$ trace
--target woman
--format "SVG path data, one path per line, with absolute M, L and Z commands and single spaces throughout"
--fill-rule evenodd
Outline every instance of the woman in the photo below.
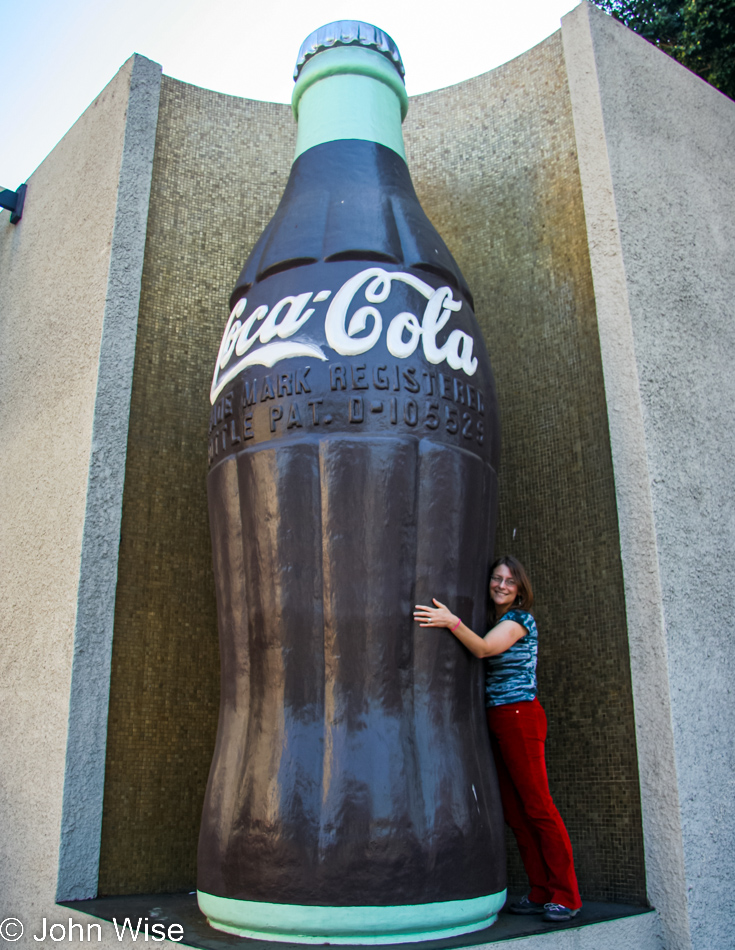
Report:
M 494 610 L 495 624 L 484 637 L 478 636 L 444 605 L 433 598 L 434 607 L 416 605 L 414 619 L 423 627 L 447 627 L 456 638 L 476 656 L 486 661 L 485 693 L 489 730 L 498 776 L 505 820 L 514 832 L 531 888 L 529 893 L 508 909 L 516 914 L 542 914 L 545 921 L 560 922 L 574 918 L 581 907 L 569 836 L 549 792 L 544 752 L 547 724 L 545 713 L 537 698 L 536 662 L 537 658 L 537 628 L 532 614 L 533 596 L 529 579 L 521 563 L 511 555 L 497 560 L 491 567 L 490 594 Z

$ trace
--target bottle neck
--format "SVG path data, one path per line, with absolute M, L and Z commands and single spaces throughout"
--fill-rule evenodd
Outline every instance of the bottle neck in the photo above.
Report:
M 309 149 L 327 142 L 352 139 L 374 142 L 388 147 L 406 161 L 401 125 L 408 108 L 408 100 L 404 85 L 396 70 L 384 56 L 374 51 L 355 47 L 337 47 L 320 52 L 305 64 L 294 88 L 292 107 L 298 123 L 296 158 Z

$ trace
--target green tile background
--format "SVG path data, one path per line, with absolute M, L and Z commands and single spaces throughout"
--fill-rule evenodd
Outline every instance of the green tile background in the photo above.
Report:
M 547 756 L 552 791 L 572 837 L 583 898 L 644 903 L 645 879 L 632 698 L 613 477 L 596 319 L 573 127 L 559 33 L 516 60 L 463 84 L 414 98 L 404 127 L 409 165 L 425 209 L 451 248 L 472 288 L 497 379 L 503 429 L 500 522 L 495 550 L 516 553 L 527 566 L 536 587 L 540 645 L 540 696 L 549 717 Z M 235 99 L 164 77 L 156 145 L 132 399 L 116 611 L 99 893 L 169 892 L 193 889 L 199 816 L 216 729 L 219 678 L 216 621 L 205 494 L 208 393 L 212 367 L 227 312 L 228 295 L 251 246 L 275 209 L 287 177 L 296 136 L 288 106 Z M 509 844 L 510 885 L 521 890 L 526 883 L 513 842 Z

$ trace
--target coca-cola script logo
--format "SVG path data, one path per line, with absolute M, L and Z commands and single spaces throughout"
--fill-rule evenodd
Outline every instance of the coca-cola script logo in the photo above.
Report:
M 421 320 L 411 312 L 399 312 L 388 323 L 385 340 L 388 351 L 399 360 L 409 358 L 421 342 L 425 359 L 434 365 L 446 361 L 453 370 L 461 370 L 471 377 L 477 370 L 477 359 L 472 355 L 474 341 L 470 335 L 454 328 L 440 347 L 435 339 L 454 314 L 462 309 L 462 301 L 455 300 L 449 287 L 434 288 L 412 274 L 387 271 L 379 267 L 370 267 L 349 278 L 335 294 L 323 319 L 327 345 L 340 355 L 351 356 L 362 354 L 374 347 L 383 332 L 383 317 L 377 307 L 369 305 L 384 303 L 389 297 L 394 281 L 403 282 L 418 291 L 426 300 Z M 210 398 L 213 405 L 220 391 L 247 366 L 257 365 L 272 367 L 281 360 L 296 357 L 329 359 L 319 345 L 295 338 L 298 332 L 316 312 L 316 308 L 306 306 L 325 302 L 333 293 L 329 290 L 284 297 L 271 308 L 261 304 L 245 317 L 247 298 L 240 299 L 231 312 L 221 341 L 211 387 Z M 354 298 L 362 289 L 368 305 L 359 307 L 348 321 L 347 315 Z M 369 319 L 373 324 L 366 334 Z

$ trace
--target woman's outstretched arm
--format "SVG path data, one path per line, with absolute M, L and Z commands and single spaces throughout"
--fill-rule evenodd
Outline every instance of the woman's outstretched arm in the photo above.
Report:
M 526 628 L 513 620 L 501 620 L 483 637 L 478 636 L 444 605 L 434 598 L 433 603 L 435 607 L 416 605 L 414 612 L 414 619 L 421 627 L 445 627 L 478 658 L 485 658 L 503 653 L 527 633 Z

